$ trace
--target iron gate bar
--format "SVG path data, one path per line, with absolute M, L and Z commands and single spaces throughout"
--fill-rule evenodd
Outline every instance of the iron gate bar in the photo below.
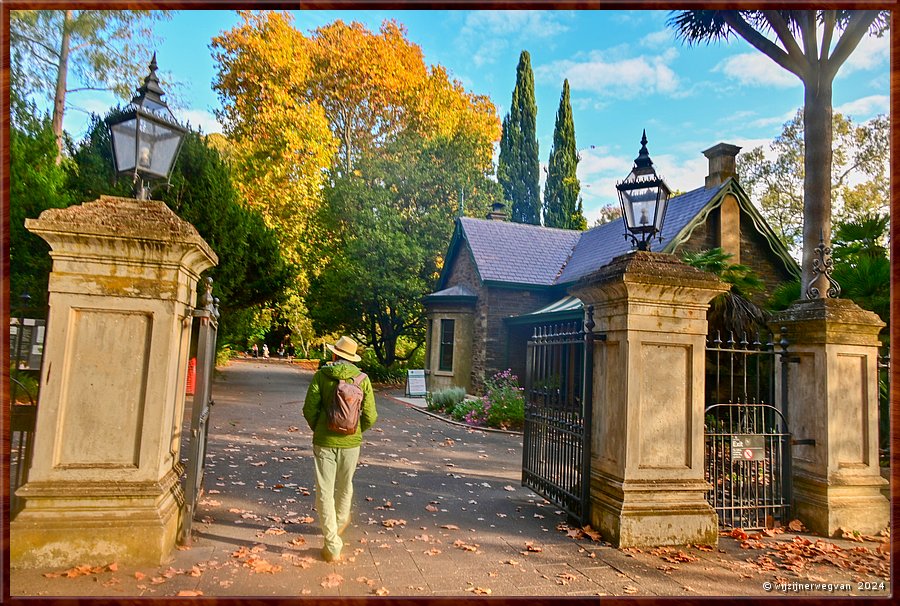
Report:
M 192 523 L 198 501 L 200 497 L 205 467 L 210 408 L 214 403 L 211 396 L 212 375 L 214 370 L 218 321 L 219 316 L 218 301 L 212 297 L 212 278 L 206 278 L 206 290 L 201 299 L 201 307 L 192 311 L 192 317 L 199 322 L 195 391 L 192 402 L 192 415 L 187 479 L 185 489 L 185 509 L 181 534 L 179 542 L 183 544 L 190 544 Z
M 525 387 L 525 425 L 523 435 L 523 470 L 522 483 L 560 507 L 581 524 L 587 523 L 589 518 L 590 412 L 590 372 L 592 368 L 593 308 L 588 308 L 587 330 L 577 322 L 538 326 L 528 344 Z

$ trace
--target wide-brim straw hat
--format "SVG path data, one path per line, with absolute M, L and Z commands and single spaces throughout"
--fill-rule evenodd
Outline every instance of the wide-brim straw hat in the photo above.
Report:
M 352 339 L 346 336 L 342 336 L 334 345 L 330 344 L 326 344 L 327 348 L 336 355 L 350 361 L 357 362 L 361 360 L 360 356 L 356 354 L 358 347 L 357 343 Z

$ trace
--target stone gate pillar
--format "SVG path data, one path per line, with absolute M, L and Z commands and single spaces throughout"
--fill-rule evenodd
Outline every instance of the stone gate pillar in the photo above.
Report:
M 771 324 L 773 331 L 786 327 L 790 353 L 797 361 L 790 365 L 787 403 L 789 430 L 797 442 L 792 449 L 793 493 L 794 515 L 813 531 L 826 536 L 838 535 L 841 528 L 873 534 L 888 526 L 890 518 L 889 502 L 881 492 L 887 481 L 880 475 L 878 451 L 878 333 L 885 324 L 875 313 L 864 310 L 848 299 L 820 299 L 800 301 L 775 316 Z
M 219 262 L 215 254 L 191 225 L 181 220 L 161 202 L 105 197 L 96 201 L 63 209 L 46 210 L 37 220 L 28 219 L 25 226 L 51 244 L 53 264 L 49 285 L 49 313 L 34 443 L 34 455 L 28 482 L 16 492 L 25 500 L 25 507 L 10 526 L 10 565 L 51 567 L 116 562 L 159 564 L 168 558 L 175 542 L 183 497 L 178 479 L 182 468 L 179 458 L 191 324 L 190 309 L 195 303 L 195 288 L 201 272 Z
M 596 334 L 593 375 L 593 411 L 591 477 L 591 523 L 608 540 L 621 547 L 696 543 L 716 544 L 718 535 L 717 515 L 705 498 L 710 486 L 704 479 L 704 402 L 706 315 L 709 301 L 728 287 L 710 274 L 685 265 L 671 255 L 640 251 L 620 256 L 570 289 L 571 293 L 595 308 Z

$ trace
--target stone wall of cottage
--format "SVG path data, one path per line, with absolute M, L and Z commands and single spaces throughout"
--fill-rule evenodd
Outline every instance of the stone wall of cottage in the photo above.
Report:
M 503 320 L 508 317 L 528 313 L 550 304 L 564 296 L 564 292 L 557 290 L 530 290 L 492 287 L 487 289 L 486 301 L 487 305 L 486 321 L 487 327 L 485 349 L 486 356 L 483 377 L 489 377 L 495 373 L 515 366 L 520 372 L 524 372 L 524 348 L 527 344 L 519 338 L 510 338 L 509 329 Z
M 740 215 L 740 263 L 747 266 L 755 272 L 765 284 L 764 291 L 753 297 L 757 304 L 763 304 L 779 284 L 794 279 L 776 258 L 770 247 L 768 240 L 756 230 L 751 218 L 744 213 Z M 679 256 L 685 251 L 695 252 L 721 246 L 719 234 L 720 208 L 712 211 L 705 222 L 695 228 L 689 239 L 676 250 L 675 254 Z
M 472 329 L 472 348 L 471 379 L 470 383 L 472 391 L 481 393 L 485 368 L 485 347 L 487 327 L 488 299 L 487 290 L 482 284 L 473 259 L 467 245 L 461 244 L 452 266 L 445 287 L 463 285 L 469 288 L 478 295 L 475 305 Z

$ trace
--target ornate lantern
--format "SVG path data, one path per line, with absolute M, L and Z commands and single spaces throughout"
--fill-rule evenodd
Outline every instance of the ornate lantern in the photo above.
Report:
M 616 185 L 627 232 L 626 237 L 630 237 L 638 250 L 650 250 L 650 240 L 662 232 L 667 204 L 671 191 L 662 179 L 657 175 L 647 149 L 647 140 L 645 130 L 641 140 L 641 147 L 631 172 L 624 180 Z
M 110 130 L 115 167 L 118 174 L 133 174 L 135 197 L 142 200 L 149 199 L 150 191 L 145 182 L 151 179 L 168 179 L 187 129 L 178 124 L 168 106 L 161 97 L 165 94 L 159 85 L 155 52 L 149 66 L 150 72 L 127 109 L 120 115 L 106 121 Z

